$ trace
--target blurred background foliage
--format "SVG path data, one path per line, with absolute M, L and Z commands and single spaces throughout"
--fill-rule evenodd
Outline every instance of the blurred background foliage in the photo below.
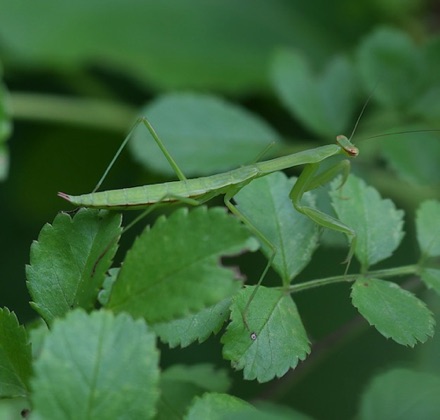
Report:
M 80 193 L 91 191 L 138 114 L 148 116 L 165 140 L 174 136 L 181 149 L 173 154 L 191 176 L 199 175 L 197 162 L 214 162 L 221 154 L 220 167 L 212 167 L 211 173 L 224 169 L 234 156 L 232 167 L 256 157 L 270 139 L 278 141 L 271 154 L 287 153 L 334 140 L 335 134 L 350 134 L 365 100 L 372 95 L 354 140 L 396 131 L 440 128 L 440 39 L 437 34 L 440 16 L 437 2 L 410 0 L 313 1 L 261 0 L 170 0 L 165 2 L 132 0 L 78 0 L 74 2 L 43 0 L 37 2 L 0 0 L 0 177 L 0 305 L 15 311 L 23 324 L 35 317 L 28 304 L 24 268 L 29 259 L 29 246 L 45 223 L 50 223 L 58 211 L 68 208 L 56 195 L 57 191 Z M 318 343 L 316 358 L 285 378 L 263 385 L 242 382 L 236 373 L 233 392 L 243 398 L 272 398 L 319 418 L 350 418 L 355 414 L 361 391 L 374 374 L 392 366 L 414 366 L 439 373 L 439 337 L 410 350 L 384 339 L 358 319 L 349 301 L 348 286 L 342 285 L 300 294 L 296 299 L 310 338 Z M 406 238 L 403 246 L 388 264 L 397 265 L 415 261 L 419 254 L 414 245 L 414 212 L 422 198 L 439 198 L 440 141 L 436 132 L 374 138 L 357 144 L 362 152 L 353 169 L 406 211 Z M 161 181 L 170 178 L 168 170 L 157 164 L 154 152 L 147 151 L 145 161 L 135 139 L 131 148 L 136 160 L 124 153 L 105 185 L 114 188 Z M 228 138 L 228 126 L 223 126 L 205 110 L 221 108 L 223 102 L 255 117 L 255 141 L 239 146 Z M 205 344 L 181 350 L 163 350 L 161 364 L 212 362 L 224 367 L 217 338 L 211 338 Z M 324 248 L 303 278 L 315 278 L 339 273 L 345 249 Z M 212 135 L 212 148 L 196 144 L 213 125 L 225 135 Z M 247 257 L 249 277 L 265 264 L 261 257 Z M 427 293 L 431 309 L 439 309 L 438 299 Z M 184 141 L 178 134 L 186 130 Z

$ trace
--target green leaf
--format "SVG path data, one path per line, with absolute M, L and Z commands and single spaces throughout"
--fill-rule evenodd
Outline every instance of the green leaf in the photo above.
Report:
M 275 248 L 275 256 L 272 263 L 272 268 L 283 278 L 283 284 L 288 284 L 310 261 L 313 253 L 317 246 L 318 238 L 318 226 L 308 218 L 295 210 L 289 195 L 296 178 L 289 179 L 281 172 L 277 172 L 254 180 L 240 191 L 234 198 L 238 208 L 252 224 Z M 263 252 L 267 258 L 271 257 L 274 250 L 262 241 L 261 244 Z M 304 196 L 304 200 L 309 206 L 314 206 L 314 199 L 312 194 L 308 193 Z
M 397 210 L 393 202 L 388 199 L 382 199 L 377 190 L 365 184 L 363 180 L 354 176 L 350 175 L 343 187 L 339 188 L 341 182 L 340 178 L 333 181 L 331 194 L 333 206 L 340 220 L 355 231 L 357 236 L 355 254 L 362 266 L 366 268 L 389 257 L 399 245 L 403 237 L 403 210 Z
M 429 200 L 422 203 L 417 211 L 416 219 L 417 237 L 423 258 L 440 256 L 440 202 L 435 200 Z
M 204 341 L 213 333 L 218 333 L 224 323 L 229 316 L 229 307 L 231 303 L 231 298 L 227 298 L 214 305 L 201 310 L 200 312 L 181 318 L 161 323 L 155 323 L 152 328 L 162 341 L 166 343 L 172 348 L 177 346 L 186 347 L 197 340 L 200 343 Z
M 170 0 L 166 2 L 148 1 L 106 1 L 106 14 L 102 13 L 102 0 L 83 0 L 61 3 L 50 0 L 40 0 L 39 4 L 11 1 L 3 2 L 0 17 L 0 34 L 3 56 L 11 61 L 11 68 L 20 64 L 28 68 L 33 66 L 50 68 L 52 72 L 63 71 L 68 74 L 73 69 L 81 69 L 88 66 L 103 66 L 147 87 L 149 91 L 194 88 L 199 90 L 222 91 L 232 94 L 267 91 L 266 71 L 269 58 L 274 48 L 280 45 L 291 45 L 308 52 L 316 60 L 323 60 L 345 46 L 352 48 L 355 36 L 365 30 L 365 19 L 371 12 L 371 4 L 357 4 L 355 15 L 352 9 L 339 5 L 329 8 L 323 0 L 316 7 L 302 2 L 294 2 L 257 0 L 252 3 L 252 19 L 249 18 L 249 3 L 232 0 L 213 1 L 187 0 Z M 34 21 L 46 21 L 45 27 L 34 25 Z M 334 30 L 329 30 L 323 22 L 331 22 Z M 399 4 L 399 11 L 409 9 Z
M 12 125 L 9 111 L 7 101 L 7 94 L 6 87 L 0 82 L 0 181 L 6 179 L 8 173 L 9 165 L 9 158 L 8 149 L 6 145 L 6 141 L 10 135 L 12 130 Z M 2 75 L 2 70 L 0 66 L 0 78 Z
M 412 40 L 407 33 L 393 28 L 383 27 L 377 29 L 366 38 L 358 48 L 357 61 L 359 72 L 368 91 L 374 92 L 374 98 L 386 106 L 397 107 L 410 107 L 414 100 L 423 90 L 427 72 L 427 66 L 420 48 Z
M 438 164 L 440 157 L 440 136 L 438 132 L 423 132 L 419 133 L 401 133 L 393 135 L 388 135 L 381 140 L 381 151 L 383 156 L 400 177 L 416 185 L 429 185 L 436 186 L 440 181 L 440 173 L 438 170 Z M 426 129 L 426 125 L 413 125 L 409 126 L 399 127 L 399 131 L 414 131 Z
M 33 392 L 32 399 L 35 411 L 43 418 L 49 420 L 71 419 L 74 412 L 75 419 L 113 419 L 150 418 L 155 411 L 155 404 L 159 395 L 158 389 L 159 371 L 158 365 L 159 357 L 155 344 L 155 336 L 148 329 L 144 321 L 140 319 L 134 320 L 126 314 L 120 314 L 116 316 L 109 312 L 103 311 L 87 314 L 82 310 L 75 310 L 68 314 L 65 319 L 55 319 L 52 330 L 46 338 L 40 358 L 35 362 L 35 376 L 32 381 Z
M 161 390 L 161 396 L 158 407 L 158 413 L 154 419 L 158 420 L 162 419 L 166 420 L 174 418 L 183 418 L 186 411 L 195 396 L 201 395 L 207 391 L 220 392 L 227 392 L 230 386 L 230 381 L 224 370 L 217 370 L 211 365 L 205 364 L 191 366 L 175 365 L 165 370 L 161 376 L 160 386 Z
M 280 140 L 278 134 L 262 119 L 243 108 L 212 95 L 197 93 L 169 93 L 158 98 L 143 109 L 139 114 L 147 117 L 171 154 L 186 176 L 207 175 L 235 168 L 255 160 L 256 156 L 270 144 Z M 133 138 L 129 143 L 134 157 L 144 165 L 158 172 L 174 176 L 174 171 L 144 125 L 140 124 L 133 133 Z
M 433 289 L 436 293 L 440 295 L 440 271 L 439 269 L 429 268 L 425 268 L 423 269 L 422 269 L 420 274 L 421 278 L 421 280 L 425 283 L 428 288 Z
M 363 394 L 358 419 L 363 420 L 392 419 L 401 420 L 424 419 L 428 420 L 433 419 L 440 418 L 440 406 L 438 397 L 440 393 L 440 377 L 431 374 L 413 371 L 406 369 L 401 368 L 391 370 L 375 377 Z
M 223 419 L 225 420 L 237 414 L 240 414 L 241 418 L 250 418 L 259 412 L 250 404 L 236 397 L 227 394 L 213 393 L 207 393 L 202 397 L 197 397 L 185 417 L 185 420 L 197 420 L 202 419 L 219 420 Z
M 294 368 L 300 360 L 304 360 L 310 351 L 310 347 L 304 327 L 302 323 L 295 304 L 290 296 L 281 291 L 260 286 L 247 307 L 256 285 L 245 289 L 235 296 L 231 314 L 231 322 L 221 340 L 224 345 L 223 354 L 226 359 L 230 360 L 235 369 L 244 369 L 244 378 L 249 380 L 256 379 L 260 382 L 265 382 L 277 377 L 283 376 L 290 368 Z
M 92 309 L 96 300 L 99 289 L 103 282 L 105 274 L 111 263 L 117 249 L 117 241 L 121 232 L 121 215 L 113 212 L 81 209 L 72 219 L 67 213 L 61 213 L 57 215 L 52 225 L 46 224 L 41 231 L 38 240 L 31 245 L 30 265 L 26 267 L 27 282 L 28 288 L 33 300 L 32 306 L 49 324 L 55 318 L 63 315 L 75 307 L 82 307 L 86 309 Z
M 328 66 L 320 76 L 314 75 L 304 55 L 294 50 L 279 50 L 275 56 L 272 64 L 271 75 L 273 86 L 280 99 L 288 110 L 310 129 L 325 137 L 335 136 L 346 130 L 355 108 L 355 95 L 357 82 L 353 67 L 345 57 L 338 57 L 331 61 Z
M 417 97 L 412 105 L 409 110 L 409 114 L 419 118 L 425 121 L 431 121 L 436 122 L 440 116 L 440 104 L 438 100 L 440 93 L 440 86 L 433 84 L 435 85 L 430 85 L 428 89 L 424 93 Z M 438 83 L 438 79 L 436 79 L 434 83 Z M 424 149 L 421 147 L 419 142 L 419 149 Z M 430 70 L 432 71 L 432 67 Z
M 233 295 L 241 286 L 234 270 L 218 265 L 221 257 L 234 255 L 247 250 L 258 250 L 258 243 L 244 226 L 234 217 L 226 213 L 225 209 L 220 207 L 209 209 L 203 206 L 189 212 L 184 208 L 175 211 L 168 219 L 163 216 L 158 219 L 152 229 L 147 228 L 134 244 L 128 253 L 112 291 L 108 307 L 118 311 L 127 311 L 135 317 L 142 316 L 150 323 L 167 321 L 188 315 L 215 304 Z
M 396 283 L 384 281 L 379 279 L 362 278 L 353 283 L 351 296 L 353 305 L 358 309 L 362 316 L 384 336 L 392 339 L 400 344 L 413 347 L 418 341 L 425 342 L 428 338 L 434 334 L 434 326 L 435 322 L 431 313 L 423 302 L 417 298 L 411 293 L 401 288 Z
M 0 398 L 26 397 L 29 394 L 28 383 L 31 373 L 31 347 L 24 327 L 19 325 L 16 315 L 6 308 L 0 309 Z
M 313 420 L 313 418 L 300 412 L 289 406 L 287 406 L 276 404 L 267 400 L 261 400 L 254 403 L 259 411 L 258 415 L 252 417 L 252 419 L 259 420 Z

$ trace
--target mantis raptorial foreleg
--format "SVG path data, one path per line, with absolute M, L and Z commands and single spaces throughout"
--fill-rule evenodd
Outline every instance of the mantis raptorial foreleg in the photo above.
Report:
M 311 207 L 301 205 L 301 201 L 302 197 L 305 192 L 316 188 L 323 185 L 328 182 L 342 171 L 343 177 L 340 187 L 344 184 L 348 176 L 350 165 L 348 161 L 344 160 L 322 172 L 321 174 L 315 175 L 319 168 L 319 164 L 310 164 L 306 165 L 291 191 L 289 195 L 296 210 L 307 216 L 319 225 L 332 230 L 346 234 L 349 237 L 350 243 L 349 251 L 346 260 L 342 263 L 346 263 L 345 275 L 347 272 L 355 250 L 356 242 L 356 232 L 339 220 L 323 212 Z

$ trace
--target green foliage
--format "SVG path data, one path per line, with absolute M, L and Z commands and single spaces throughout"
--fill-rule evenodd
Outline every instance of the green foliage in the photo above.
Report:
M 142 116 L 147 115 L 149 120 L 161 138 L 166 139 L 166 146 L 185 174 L 192 177 L 210 174 L 236 168 L 241 165 L 253 161 L 257 155 L 257 151 L 262 150 L 272 143 L 281 141 L 278 134 L 262 119 L 240 107 L 212 95 L 191 93 L 171 93 L 162 96 L 151 102 L 138 113 Z M 147 167 L 173 177 L 174 173 L 168 162 L 143 126 L 139 126 L 136 130 L 130 145 L 134 157 Z M 199 159 L 193 160 L 196 153 Z
M 404 345 L 413 346 L 418 342 L 425 342 L 434 332 L 434 326 L 435 322 L 432 315 L 423 302 L 418 299 L 411 293 L 402 289 L 394 283 L 374 278 L 360 278 L 353 284 L 351 297 L 353 304 L 372 326 L 373 324 L 381 334 L 387 338 L 391 338 L 398 343 Z
M 323 136 L 336 135 L 346 130 L 351 120 L 356 99 L 356 89 L 359 84 L 352 64 L 345 57 L 337 57 L 329 63 L 321 75 L 313 75 L 309 65 L 302 53 L 286 50 L 281 50 L 275 56 L 273 62 L 272 77 L 274 88 L 281 100 L 292 114 L 316 133 Z
M 9 161 L 8 150 L 6 145 L 6 141 L 10 135 L 12 130 L 11 122 L 10 117 L 10 112 L 8 108 L 6 87 L 0 80 L 0 181 L 4 180 L 7 177 L 9 165 Z M 0 63 L 0 78 L 2 77 L 2 73 L 1 62 Z
M 400 244 L 403 236 L 403 211 L 396 209 L 394 203 L 388 199 L 382 199 L 375 189 L 366 185 L 364 181 L 351 175 L 340 189 L 340 180 L 336 180 L 332 185 L 332 203 L 338 218 L 356 231 L 356 242 L 355 255 L 364 270 L 384 259 L 390 257 Z M 371 224 L 370 220 L 375 220 L 375 224 Z
M 7 139 L 12 157 L 11 173 L 0 191 L 1 277 L 0 342 L 0 418 L 20 419 L 30 410 L 32 419 L 141 419 L 309 419 L 291 405 L 318 418 L 438 418 L 440 366 L 435 358 L 427 368 L 423 351 L 438 352 L 435 330 L 440 290 L 439 100 L 440 38 L 427 29 L 418 13 L 433 13 L 417 2 L 341 1 L 301 1 L 207 2 L 200 0 L 158 2 L 109 0 L 104 13 L 99 0 L 68 2 L 0 2 L 0 51 L 3 68 L 0 83 L 0 180 L 8 173 Z M 301 202 L 336 218 L 356 232 L 354 257 L 345 275 L 346 237 L 328 231 L 294 209 L 290 193 L 303 167 L 262 177 L 228 190 L 246 225 L 215 202 L 189 210 L 169 204 L 155 206 L 131 243 L 133 228 L 123 235 L 121 214 L 80 208 L 74 215 L 60 212 L 56 191 L 89 192 L 116 148 L 110 130 L 119 141 L 139 115 L 147 117 L 187 178 L 205 176 L 334 142 L 334 136 L 345 133 L 361 150 L 348 179 L 314 183 Z M 106 181 L 112 189 L 175 180 L 169 164 L 145 128 L 138 125 L 128 146 L 138 166 L 123 160 Z M 14 290 L 23 283 L 23 266 L 29 257 L 26 275 L 33 313 L 13 308 L 16 295 L 26 306 L 29 299 Z M 404 362 L 418 368 L 386 370 L 390 360 L 394 366 Z M 7 269 L 17 253 L 18 275 Z M 340 159 L 340 155 L 323 162 L 322 172 Z M 280 405 L 251 403 L 259 399 L 280 401 Z M 256 286 L 267 265 L 262 285 Z M 46 124 L 29 124 L 34 119 Z
M 277 172 L 262 178 L 257 179 L 242 189 L 235 197 L 238 208 L 252 224 L 256 228 L 263 234 L 276 250 L 272 263 L 272 267 L 283 280 L 283 284 L 287 284 L 309 263 L 318 241 L 318 226 L 308 218 L 293 209 L 289 194 L 295 181 L 293 178 L 289 179 L 281 172 Z M 261 249 L 267 258 L 271 257 L 274 251 L 264 242 Z M 311 192 L 304 196 L 304 201 L 310 205 L 314 205 L 314 198 Z
M 93 308 L 99 289 L 103 283 L 106 270 L 108 269 L 117 250 L 117 243 L 121 230 L 120 226 L 121 216 L 113 213 L 81 210 L 72 218 L 64 213 L 58 214 L 52 225 L 46 224 L 41 231 L 37 242 L 33 243 L 31 249 L 30 264 L 27 268 L 28 287 L 33 299 L 31 306 L 49 323 L 78 306 L 87 309 Z
M 151 324 L 161 321 L 169 321 L 195 312 L 220 302 L 236 293 L 240 286 L 232 270 L 217 266 L 219 257 L 231 255 L 248 250 L 256 250 L 258 245 L 247 230 L 221 208 L 216 208 L 209 210 L 205 207 L 201 207 L 189 213 L 186 209 L 177 210 L 167 219 L 163 217 L 159 218 L 152 229 L 147 228 L 135 242 L 126 257 L 111 294 L 107 307 L 117 312 L 128 311 L 132 316 L 145 318 Z
M 359 418 L 362 420 L 370 420 L 382 418 L 393 419 L 433 419 L 439 417 L 440 413 L 440 406 L 438 403 L 438 395 L 440 391 L 440 378 L 433 374 L 417 372 L 407 369 L 394 369 L 379 375 L 370 383 L 362 398 Z
M 231 360 L 232 366 L 236 369 L 243 369 L 245 379 L 251 380 L 256 379 L 260 382 L 265 382 L 277 377 L 283 376 L 289 368 L 294 368 L 300 360 L 304 360 L 310 349 L 308 338 L 294 301 L 282 291 L 260 287 L 254 295 L 255 287 L 249 287 L 239 293 L 236 297 L 231 308 L 231 321 L 225 334 L 222 339 L 224 346 L 223 354 L 226 359 Z M 245 310 L 251 296 L 255 297 L 246 312 Z M 243 321 L 246 316 L 246 323 Z
M 126 419 L 143 417 L 150 418 L 155 411 L 155 404 L 159 395 L 158 387 L 159 371 L 158 365 L 159 355 L 155 345 L 155 335 L 151 333 L 143 320 L 134 320 L 126 314 L 120 314 L 116 316 L 109 312 L 100 311 L 88 314 L 79 309 L 71 312 L 63 319 L 58 319 L 53 323 L 53 328 L 46 338 L 40 355 L 36 363 L 32 386 L 33 390 L 32 401 L 36 414 L 46 419 L 57 419 L 66 418 L 66 413 L 74 412 L 77 419 L 100 419 L 117 418 Z
M 18 321 L 14 313 L 5 308 L 0 310 L 0 370 L 1 374 L 0 381 L 0 398 L 25 397 L 29 394 L 29 380 L 31 373 L 31 349 L 25 329 L 17 323 Z

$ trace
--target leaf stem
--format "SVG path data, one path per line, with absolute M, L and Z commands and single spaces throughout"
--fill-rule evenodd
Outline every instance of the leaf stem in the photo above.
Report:
M 387 269 L 369 271 L 364 274 L 360 273 L 343 275 L 335 276 L 319 279 L 312 280 L 298 284 L 289 286 L 286 290 L 290 293 L 294 293 L 326 285 L 343 282 L 352 282 L 361 277 L 367 277 L 382 278 L 400 276 L 412 274 L 417 274 L 419 270 L 419 266 L 415 264 L 411 265 L 398 267 Z
M 18 119 L 23 119 L 66 123 L 76 125 L 80 125 L 94 128 L 121 131 L 125 131 L 133 122 L 136 117 L 136 110 L 130 106 L 108 101 L 93 99 L 88 99 L 44 94 L 20 92 L 16 92 L 9 95 L 9 99 L 12 117 Z

